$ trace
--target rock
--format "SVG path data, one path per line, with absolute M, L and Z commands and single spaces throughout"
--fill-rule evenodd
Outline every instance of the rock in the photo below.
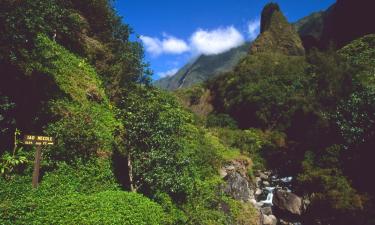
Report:
M 298 55 L 296 56 L 304 55 L 305 51 L 300 38 L 298 34 L 291 24 L 289 24 L 286 18 L 281 11 L 279 7 L 276 3 L 268 3 L 264 8 L 262 12 L 261 19 L 261 34 L 257 38 L 252 44 L 250 49 L 250 53 L 254 54 L 262 52 L 270 52 L 275 53 L 275 52 L 287 55 Z
M 265 207 L 261 208 L 261 210 L 262 214 L 267 215 L 272 215 L 273 213 L 272 212 L 272 208 L 268 206 L 269 207 Z
M 302 198 L 290 192 L 282 191 L 283 190 L 278 190 L 274 193 L 273 200 L 273 205 L 274 205 L 276 209 L 280 210 L 280 211 L 289 213 L 293 215 L 301 215 L 302 213 Z
M 226 176 L 227 176 L 227 170 L 225 168 L 221 168 L 219 171 L 220 177 L 223 178 Z
M 277 218 L 273 215 L 263 215 L 263 225 L 276 225 L 277 223 Z
M 262 184 L 267 187 L 271 185 L 270 184 L 268 181 L 263 181 Z
M 255 177 L 255 183 L 256 187 L 259 187 L 261 182 L 261 178 L 259 177 Z
M 257 196 L 262 194 L 262 190 L 258 188 L 257 188 L 255 192 L 255 196 L 256 194 Z
M 262 180 L 268 180 L 269 177 L 264 173 L 260 173 L 259 176 Z
M 225 167 L 226 171 L 230 172 L 234 172 L 236 169 L 234 165 L 229 165 Z
M 237 172 L 232 172 L 234 173 L 228 173 L 228 174 L 224 179 L 226 182 L 225 189 L 224 187 L 224 192 L 228 194 L 237 200 L 241 200 L 245 202 L 247 202 L 254 198 L 253 194 L 253 190 L 251 189 L 247 180 L 245 177 L 241 176 L 241 174 Z
M 264 173 L 266 176 L 270 176 L 272 173 L 272 171 L 264 171 Z
M 308 196 L 304 196 L 302 199 L 302 205 L 303 203 L 302 208 L 305 213 L 306 212 L 308 207 L 311 203 L 310 198 Z
M 248 201 L 254 205 L 252 206 L 258 207 L 257 202 L 255 199 L 250 199 L 250 201 Z

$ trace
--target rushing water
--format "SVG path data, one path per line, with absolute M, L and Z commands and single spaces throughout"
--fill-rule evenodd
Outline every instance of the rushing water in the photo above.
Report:
M 291 183 L 293 179 L 293 177 L 285 177 L 279 178 L 275 175 L 274 175 L 267 179 L 268 183 L 261 182 L 260 187 L 261 191 L 262 189 L 262 194 L 260 194 L 257 198 L 257 205 L 261 207 L 273 206 L 273 198 L 275 190 L 282 190 L 290 192 L 292 192 L 292 185 Z M 293 222 L 289 224 L 298 225 L 302 225 L 301 222 Z

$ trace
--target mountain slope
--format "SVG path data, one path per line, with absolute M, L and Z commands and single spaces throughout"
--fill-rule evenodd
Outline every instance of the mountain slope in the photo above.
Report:
M 313 47 L 317 47 L 324 50 L 332 44 L 339 49 L 354 40 L 368 34 L 375 33 L 375 25 L 369 21 L 375 21 L 375 14 L 373 14 L 373 4 L 371 1 L 363 0 L 356 1 L 348 0 L 339 0 L 326 10 L 321 12 L 314 13 L 301 19 L 294 24 L 295 29 L 296 29 L 301 37 L 305 49 L 309 49 Z
M 203 55 L 199 56 L 196 60 L 187 64 L 183 67 L 174 75 L 169 77 L 163 78 L 155 82 L 155 86 L 168 90 L 173 90 L 184 87 L 188 87 L 194 84 L 202 82 L 210 78 L 214 77 L 218 75 L 232 70 L 237 63 L 247 54 L 249 47 L 249 42 L 243 45 L 220 54 L 214 55 Z

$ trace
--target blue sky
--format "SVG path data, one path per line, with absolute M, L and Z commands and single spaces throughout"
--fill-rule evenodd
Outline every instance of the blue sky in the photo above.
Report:
M 259 31 L 259 24 L 260 14 L 263 7 L 270 0 L 192 0 L 188 1 L 168 0 L 116 0 L 115 7 L 118 12 L 123 18 L 124 22 L 130 25 L 133 29 L 136 36 L 139 36 L 139 41 L 144 43 L 146 57 L 146 61 L 150 63 L 151 68 L 154 72 L 153 78 L 158 79 L 162 77 L 171 75 L 193 58 L 201 54 L 217 54 L 230 49 L 255 38 Z M 303 17 L 308 15 L 313 12 L 324 10 L 334 3 L 334 0 L 278 0 L 277 2 L 290 22 L 294 22 Z

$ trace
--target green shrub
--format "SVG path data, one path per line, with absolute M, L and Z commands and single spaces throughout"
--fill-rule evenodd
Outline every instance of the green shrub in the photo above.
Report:
M 237 122 L 227 114 L 210 114 L 207 118 L 206 126 L 209 127 L 225 127 L 233 129 L 237 128 Z
M 188 219 L 184 212 L 176 206 L 171 198 L 168 194 L 160 192 L 157 192 L 153 198 L 153 200 L 157 202 L 163 209 L 166 215 L 165 224 L 172 225 L 179 225 L 186 224 L 188 220 Z
M 71 194 L 53 198 L 42 203 L 32 212 L 26 214 L 23 221 L 27 222 L 29 224 L 114 224 L 126 224 L 130 225 L 137 224 L 143 225 L 156 224 L 164 224 L 164 220 L 165 216 L 161 207 L 150 200 L 138 194 L 121 191 L 105 191 L 89 195 Z
M 312 152 L 306 152 L 305 159 L 302 163 L 303 172 L 297 176 L 297 180 L 299 183 L 301 189 L 306 194 L 310 194 L 311 198 L 311 204 L 309 208 L 308 214 L 314 218 L 319 218 L 329 223 L 335 222 L 335 224 L 352 224 L 345 220 L 345 218 L 349 219 L 358 212 L 363 209 L 363 199 L 351 185 L 350 181 L 345 177 L 340 168 L 335 168 L 336 164 L 327 164 L 327 160 L 330 162 L 337 157 L 337 147 L 331 147 L 319 158 L 315 156 Z M 318 166 L 319 163 L 322 167 Z
M 151 197 L 157 190 L 174 196 L 182 199 L 191 188 L 192 184 L 192 179 L 188 174 L 187 169 L 190 162 L 182 154 L 184 149 L 181 143 L 181 139 L 186 135 L 186 125 L 191 121 L 191 115 L 184 110 L 178 104 L 174 97 L 170 94 L 143 87 L 125 96 L 120 107 L 122 110 L 122 118 L 126 131 L 124 138 L 126 149 L 129 151 L 133 165 L 133 174 L 135 185 L 141 191 Z
M 221 210 L 222 205 L 228 201 L 229 197 L 226 197 L 220 187 L 223 182 L 219 177 L 212 177 L 211 179 L 204 181 L 197 181 L 195 190 L 189 197 L 189 202 L 183 206 L 185 212 L 189 219 L 188 224 L 194 225 L 197 224 L 207 225 L 212 224 L 228 224 L 231 220 L 230 216 L 225 214 L 225 212 Z
M 62 116 L 57 121 L 48 125 L 45 132 L 56 139 L 56 144 L 48 149 L 46 152 L 47 159 L 51 160 L 72 162 L 77 159 L 88 159 L 102 152 L 111 152 L 117 140 L 115 134 L 116 130 L 121 130 L 122 125 L 115 118 L 113 112 L 103 105 L 95 103 L 84 105 L 63 100 L 52 102 L 51 110 L 54 114 Z
M 10 145 L 12 136 L 12 132 L 15 126 L 15 118 L 14 113 L 15 103 L 11 102 L 7 96 L 4 96 L 0 91 L 0 137 L 1 135 L 0 144 L 0 155 L 3 153 L 4 149 L 8 149 L 12 147 Z
M 31 176 L 17 176 L 8 181 L 0 179 L 0 217 L 0 224 L 56 224 L 70 224 L 74 222 L 68 220 L 79 217 L 79 213 L 84 211 L 79 211 L 79 207 L 83 207 L 80 202 L 94 201 L 87 209 L 88 210 L 83 218 L 96 215 L 96 213 L 101 216 L 100 212 L 95 211 L 93 207 L 104 207 L 108 206 L 107 210 L 116 210 L 116 205 L 122 205 L 118 202 L 110 206 L 111 198 L 126 198 L 127 193 L 121 191 L 113 174 L 110 160 L 98 160 L 85 163 L 77 162 L 74 166 L 64 163 L 60 163 L 57 170 L 45 173 L 37 190 L 31 188 Z M 43 221 L 51 215 L 51 220 L 55 216 L 70 213 L 78 213 L 71 218 L 65 218 L 67 221 Z M 76 204 L 77 207 L 75 212 L 70 212 L 71 208 L 67 207 L 64 208 L 65 204 Z M 136 206 L 130 205 L 124 202 L 124 208 L 129 207 L 133 207 L 134 211 L 143 209 Z M 109 192 L 112 197 L 105 199 L 105 192 Z M 103 198 L 103 205 L 100 205 L 100 198 Z M 145 204 L 150 201 L 143 197 L 141 198 L 146 200 Z M 78 202 L 73 202 L 76 197 Z M 136 221 L 140 219 L 132 218 Z M 124 218 L 118 215 L 120 217 L 115 219 Z M 134 197 L 138 199 L 141 197 Z
M 362 85 L 366 87 L 375 87 L 375 80 L 373 74 L 374 74 L 375 60 L 375 34 L 371 34 L 355 40 L 346 46 L 339 50 L 339 54 L 345 58 L 349 62 L 351 66 L 356 67 L 359 71 L 354 75 L 354 79 Z

